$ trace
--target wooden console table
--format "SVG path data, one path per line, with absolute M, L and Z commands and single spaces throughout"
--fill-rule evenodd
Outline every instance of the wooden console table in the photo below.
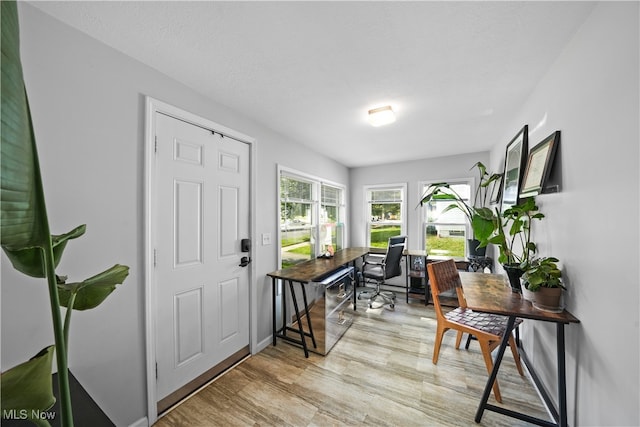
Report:
M 466 301 L 469 308 L 475 311 L 508 316 L 507 328 L 498 350 L 494 366 L 486 385 L 475 419 L 477 424 L 481 421 L 484 411 L 488 410 L 542 426 L 567 426 L 566 376 L 565 359 L 565 346 L 564 325 L 572 323 L 579 323 L 578 319 L 565 310 L 560 313 L 553 313 L 535 309 L 530 302 L 522 299 L 521 294 L 512 292 L 504 275 L 477 273 L 462 273 L 460 275 Z M 557 412 L 552 406 L 553 416 L 556 422 L 551 422 L 493 405 L 487 403 L 490 394 L 498 372 L 509 338 L 517 317 L 521 318 L 556 323 L 557 362 L 558 368 L 558 391 L 559 407 Z M 548 405 L 551 401 L 545 390 L 541 387 L 540 391 Z
M 308 357 L 308 348 L 304 337 L 310 337 L 315 345 L 315 339 L 309 316 L 307 318 L 309 333 L 303 330 L 301 319 L 301 311 L 295 295 L 294 283 L 298 283 L 302 290 L 304 309 L 306 310 L 308 305 L 306 293 L 306 285 L 311 282 L 319 281 L 328 275 L 346 265 L 352 264 L 356 268 L 356 261 L 369 253 L 370 249 L 365 247 L 356 247 L 354 248 L 346 248 L 336 252 L 332 258 L 320 258 L 309 260 L 286 269 L 281 269 L 267 274 L 272 280 L 272 308 L 273 346 L 277 345 L 275 340 L 279 337 L 285 340 L 302 346 L 305 356 Z M 282 308 L 282 316 L 283 326 L 278 330 L 277 325 L 276 306 L 277 298 L 277 279 L 289 284 L 297 323 L 296 329 L 287 325 L 285 292 L 281 294 Z M 294 332 L 299 335 L 300 339 L 294 338 L 287 335 L 287 330 Z M 356 309 L 356 293 L 354 288 L 353 297 L 353 308 Z M 356 287 L 358 281 L 356 273 Z

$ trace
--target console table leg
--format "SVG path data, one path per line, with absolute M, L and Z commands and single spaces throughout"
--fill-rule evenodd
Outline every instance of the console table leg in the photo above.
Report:
M 568 423 L 566 395 L 566 377 L 565 354 L 564 324 L 559 322 L 557 324 L 557 353 L 558 375 L 558 387 L 559 409 L 559 427 L 567 427 Z
M 486 385 L 484 391 L 481 401 L 476 414 L 475 421 L 476 423 L 480 423 L 484 411 L 494 383 L 496 379 L 499 368 L 513 328 L 515 323 L 516 317 L 514 316 L 509 316 L 506 327 L 494 364 L 493 368 Z

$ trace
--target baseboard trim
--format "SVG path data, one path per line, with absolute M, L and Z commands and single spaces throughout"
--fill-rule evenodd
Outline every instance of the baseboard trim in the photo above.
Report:
M 129 427 L 149 427 L 149 422 L 147 417 L 144 417 L 140 419 L 129 425 Z

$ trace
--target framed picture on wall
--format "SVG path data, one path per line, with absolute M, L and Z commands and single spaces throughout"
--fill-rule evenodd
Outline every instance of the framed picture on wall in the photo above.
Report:
M 502 175 L 491 185 L 493 185 L 491 190 L 490 203 L 493 204 L 497 204 L 500 202 L 500 198 L 502 189 L 502 185 L 503 177 Z
M 526 162 L 528 150 L 528 125 L 525 125 L 508 144 L 506 150 L 502 186 L 502 191 L 501 212 L 518 203 L 519 197 L 519 188 Z
M 529 154 L 520 192 L 521 197 L 527 197 L 534 196 L 541 193 L 550 174 L 558 144 L 560 140 L 560 131 L 556 131 L 534 147 Z

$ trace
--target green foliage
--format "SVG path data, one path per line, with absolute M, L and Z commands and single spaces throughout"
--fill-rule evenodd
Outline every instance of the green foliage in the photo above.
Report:
M 478 171 L 479 176 L 478 185 L 475 192 L 473 208 L 477 209 L 488 207 L 490 202 L 490 197 L 493 191 L 495 185 L 499 185 L 503 174 L 497 173 L 488 173 L 486 167 L 482 162 L 478 162 L 471 168 L 475 167 Z
M 24 249 L 13 250 L 5 249 L 6 254 L 15 269 L 29 276 L 39 278 L 46 278 L 46 273 L 40 248 L 36 247 L 22 248 Z M 54 266 L 57 267 L 59 263 L 68 240 L 77 238 L 85 234 L 86 228 L 85 224 L 77 227 L 69 232 L 62 235 L 52 235 L 51 238 L 53 250 L 54 262 Z
M 1 405 L 3 418 L 7 417 L 12 411 L 22 411 L 26 418 L 31 418 L 32 414 L 50 409 L 55 404 L 55 398 L 52 392 L 52 376 L 51 369 L 54 350 L 54 346 L 48 346 L 28 361 L 18 365 L 3 373 L 1 379 Z M 49 425 L 46 421 L 42 425 Z M 34 422 L 40 421 L 36 419 Z
M 73 300 L 72 308 L 76 310 L 85 310 L 94 308 L 104 301 L 115 289 L 117 285 L 123 283 L 128 274 L 129 267 L 121 265 L 115 265 L 107 270 L 81 282 L 73 283 L 66 283 L 58 277 L 58 286 L 60 298 L 60 305 L 68 308 Z
M 441 183 L 431 184 L 425 191 L 422 197 L 419 205 L 421 206 L 429 203 L 433 201 L 451 201 L 451 204 L 443 209 L 442 214 L 443 214 L 452 210 L 460 210 L 467 218 L 470 223 L 473 215 L 473 207 L 467 204 L 461 196 L 456 191 L 452 189 L 448 183 L 443 182 Z
M 292 238 L 286 237 L 281 238 L 281 247 L 285 248 L 285 247 L 293 245 L 300 243 L 309 242 L 310 240 L 310 235 L 306 235 Z M 281 234 L 285 234 L 287 233 L 283 233 Z
M 303 246 L 297 247 L 290 249 L 285 249 L 287 253 L 292 253 L 301 255 L 305 255 L 308 257 L 312 256 L 311 255 L 311 246 L 309 245 L 305 245 Z
M 426 239 L 426 247 L 430 255 L 445 255 L 455 257 L 465 257 L 465 239 L 458 237 L 451 237 L 447 238 L 439 237 L 436 235 L 428 235 Z
M 449 183 L 444 182 L 432 184 L 426 189 L 421 199 L 419 207 L 432 201 L 450 201 L 453 202 L 442 211 L 443 214 L 451 210 L 459 210 L 465 215 L 469 223 L 472 224 L 474 214 L 479 209 L 485 209 L 489 202 L 491 191 L 495 185 L 499 184 L 502 174 L 491 173 L 487 172 L 486 166 L 481 162 L 477 162 L 470 170 L 474 168 L 478 170 L 479 176 L 478 183 L 474 193 L 474 203 L 470 204 L 466 203 L 459 193 L 452 189 Z
M 523 283 L 529 291 L 536 292 L 542 287 L 553 288 L 564 287 L 561 281 L 562 275 L 561 271 L 558 267 L 557 263 L 559 260 L 554 257 L 535 258 L 527 265 L 523 267 L 524 273 L 522 276 Z
M 537 245 L 531 241 L 531 228 L 533 220 L 541 220 L 545 216 L 538 211 L 538 207 L 535 203 L 535 198 L 526 198 L 522 203 L 515 205 L 501 213 L 497 208 L 494 212 L 487 208 L 477 209 L 472 220 L 472 226 L 475 236 L 480 242 L 480 247 L 484 247 L 491 243 L 497 245 L 499 249 L 499 263 L 508 265 L 519 264 L 526 266 L 531 258 L 537 252 Z
M 73 426 L 73 419 L 69 387 L 67 363 L 68 338 L 72 309 L 67 309 L 63 326 L 61 308 L 66 306 L 81 310 L 96 307 L 128 276 L 128 267 L 117 265 L 97 275 L 78 283 L 66 284 L 65 279 L 54 272 L 68 241 L 84 235 L 86 227 L 82 225 L 65 234 L 52 236 L 50 232 L 36 144 L 20 59 L 18 18 L 16 3 L 12 1 L 1 1 L 1 79 L 2 95 L 1 126 L 1 168 L 0 191 L 1 209 L 0 232 L 2 248 L 16 270 L 33 277 L 46 278 L 48 286 L 60 391 L 61 426 Z M 2 408 L 46 410 L 51 406 L 51 360 L 54 347 L 47 347 L 34 359 L 11 369 L 2 374 Z
M 401 233 L 401 227 L 397 226 L 384 226 L 370 230 L 371 231 L 370 241 L 371 247 L 386 248 L 390 237 L 399 236 Z

